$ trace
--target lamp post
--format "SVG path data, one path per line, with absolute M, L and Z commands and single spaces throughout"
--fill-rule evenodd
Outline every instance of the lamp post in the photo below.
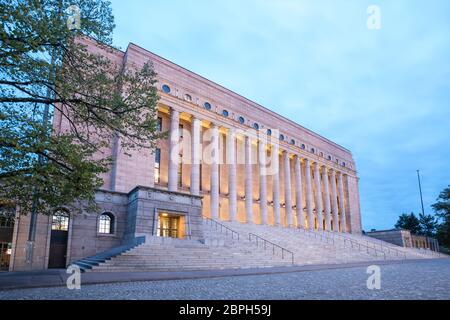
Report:
M 423 199 L 421 183 L 420 172 L 421 171 L 417 170 L 418 181 L 420 194 L 421 202 L 422 213 L 423 215 L 425 214 L 424 209 Z

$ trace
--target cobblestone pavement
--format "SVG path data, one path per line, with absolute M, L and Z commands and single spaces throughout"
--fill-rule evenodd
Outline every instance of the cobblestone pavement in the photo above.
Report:
M 381 290 L 368 290 L 366 283 L 369 276 L 366 267 L 345 268 L 266 275 L 228 277 L 205 279 L 138 282 L 81 286 L 81 290 L 69 290 L 65 288 L 47 288 L 0 291 L 0 300 L 9 299 L 83 299 L 120 300 L 124 299 L 167 300 L 175 300 L 179 299 L 188 300 L 244 300 L 248 299 L 263 300 L 279 299 L 283 300 L 304 299 L 450 299 L 450 259 L 445 259 L 381 266 Z

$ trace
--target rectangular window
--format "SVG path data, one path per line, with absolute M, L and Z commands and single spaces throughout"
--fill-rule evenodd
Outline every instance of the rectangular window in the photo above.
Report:
M 160 132 L 162 132 L 162 119 L 163 118 L 159 117 L 157 119 L 157 130 Z
M 179 126 L 179 138 L 182 139 L 183 139 L 183 126 L 181 123 Z
M 160 171 L 161 155 L 161 151 L 158 147 L 155 151 L 155 157 L 154 174 L 154 182 L 156 183 L 160 183 Z
M 199 174 L 200 172 L 199 177 L 200 182 L 199 185 L 199 190 L 202 191 L 202 164 L 199 164 Z
M 179 158 L 179 162 L 178 167 L 179 165 L 178 172 L 178 185 L 181 189 L 182 185 L 182 179 L 183 167 L 182 160 L 182 156 L 180 153 Z

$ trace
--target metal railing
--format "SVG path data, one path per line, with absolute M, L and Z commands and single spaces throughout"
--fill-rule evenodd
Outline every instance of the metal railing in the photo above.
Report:
M 215 227 L 216 230 L 220 230 L 221 233 L 225 233 L 226 237 L 227 236 L 231 235 L 231 238 L 234 239 L 236 238 L 239 242 L 240 238 L 240 237 L 239 233 L 224 225 L 212 219 L 205 217 L 204 218 L 205 222 L 210 224 L 211 226 Z
M 283 261 L 285 258 L 285 253 L 290 255 L 291 257 L 291 262 L 293 266 L 294 264 L 294 254 L 293 252 L 278 245 L 255 234 L 251 233 L 249 233 L 249 239 L 248 237 L 249 242 L 252 242 L 255 238 L 256 242 L 256 246 L 259 247 L 260 243 L 262 243 L 264 247 L 264 250 L 267 250 L 269 245 L 269 248 L 272 248 L 272 252 L 275 256 L 277 252 L 277 248 L 280 252 L 281 250 L 281 254 Z
M 383 257 L 384 260 L 386 260 L 386 252 L 375 247 L 372 247 L 350 238 L 343 236 L 340 234 L 328 231 L 322 231 L 314 230 L 314 231 L 303 228 L 298 228 L 298 230 L 319 240 L 328 244 L 331 244 L 336 247 L 337 246 L 336 237 L 343 239 L 343 246 L 349 248 L 353 249 L 357 249 L 361 252 L 365 252 L 376 257 Z M 406 259 L 406 253 L 405 256 Z

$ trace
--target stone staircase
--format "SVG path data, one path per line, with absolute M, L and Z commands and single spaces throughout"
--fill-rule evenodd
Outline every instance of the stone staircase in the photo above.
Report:
M 286 252 L 282 255 L 279 249 L 275 250 L 268 249 L 268 243 L 265 248 L 251 241 L 232 230 L 225 228 L 221 223 L 204 220 L 205 241 L 185 240 L 155 237 L 147 239 L 146 243 L 97 265 L 86 271 L 95 272 L 131 272 L 170 271 L 180 271 L 256 268 L 292 266 L 291 256 Z
M 303 229 L 256 225 L 231 222 L 216 221 L 209 219 L 204 219 L 205 240 L 201 242 L 193 240 L 185 240 L 155 237 L 147 238 L 146 242 L 104 261 L 97 262 L 86 271 L 101 272 L 127 272 L 178 271 L 259 268 L 298 265 L 321 264 L 331 264 L 388 260 L 395 260 L 435 258 L 439 256 L 430 253 L 408 248 L 404 248 L 362 235 L 345 234 L 323 231 L 312 231 Z

